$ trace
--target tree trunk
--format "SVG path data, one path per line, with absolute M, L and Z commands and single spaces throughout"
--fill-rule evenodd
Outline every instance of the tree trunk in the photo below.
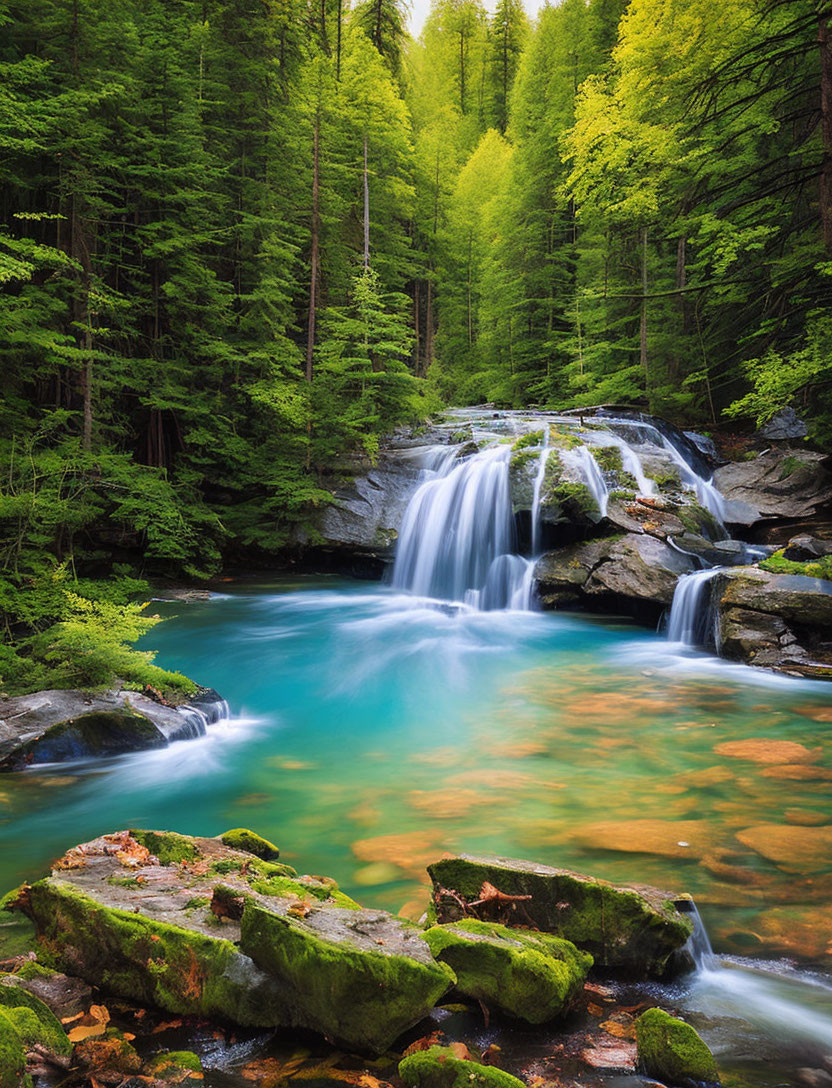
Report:
M 426 313 L 425 342 L 425 373 L 427 373 L 433 362 L 433 285 L 432 278 L 429 278 L 427 282 Z
M 464 33 L 461 29 L 460 34 L 460 104 L 461 112 L 464 116 L 466 112 L 465 105 L 466 95 L 465 76 Z
M 647 259 L 647 246 L 648 232 L 646 226 L 642 231 L 642 293 L 640 327 L 640 361 L 645 375 L 645 391 L 649 393 L 649 379 L 647 345 L 647 298 L 648 282 Z
M 343 0 L 338 0 L 337 13 L 336 42 L 336 81 L 340 83 L 341 71 L 342 30 L 343 6 Z
M 370 212 L 369 193 L 368 170 L 368 138 L 365 131 L 363 146 L 363 189 L 364 211 L 363 227 L 364 241 L 364 272 L 369 271 L 370 263 Z
M 420 354 L 421 350 L 420 335 L 420 282 L 417 278 L 414 283 L 414 369 L 417 376 L 424 376 L 422 371 Z
M 309 308 L 306 353 L 306 380 L 311 383 L 313 375 L 313 359 L 315 343 L 318 274 L 319 244 L 319 144 L 320 110 L 316 109 L 313 130 L 313 167 L 310 278 Z
M 823 150 L 823 157 L 820 178 L 820 207 L 821 221 L 824 244 L 828 252 L 832 252 L 832 48 L 830 44 L 829 21 L 828 16 L 825 12 L 818 23 L 818 38 L 820 53 L 821 80 L 820 85 L 821 127 Z
M 472 299 L 472 235 L 469 231 L 468 246 L 467 275 L 467 321 L 468 343 L 470 347 L 473 343 Z

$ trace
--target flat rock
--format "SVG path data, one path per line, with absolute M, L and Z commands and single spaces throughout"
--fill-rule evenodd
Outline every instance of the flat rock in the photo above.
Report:
M 175 1013 L 217 1017 L 245 1026 L 306 1028 L 355 1049 L 380 1052 L 427 1013 L 455 980 L 451 969 L 434 961 L 417 927 L 383 911 L 364 910 L 340 892 L 334 882 L 296 875 L 290 868 L 226 846 L 221 841 L 153 832 L 117 832 L 74 848 L 57 862 L 51 876 L 29 887 L 26 908 L 38 928 L 38 935 L 60 967 L 113 993 Z
M 187 707 L 180 709 L 163 705 L 137 691 L 117 690 L 94 694 L 78 690 L 47 690 L 32 694 L 0 700 L 0 770 L 12 770 L 33 764 L 59 762 L 164 746 L 174 741 L 196 736 L 203 732 L 209 706 L 222 704 L 215 692 L 198 714 L 190 713 Z
M 688 901 L 671 893 L 644 886 L 619 886 L 566 870 L 504 857 L 463 855 L 441 860 L 427 868 L 434 885 L 434 908 L 437 922 L 448 923 L 471 917 L 532 928 L 564 938 L 592 955 L 597 966 L 615 968 L 635 975 L 661 975 L 666 972 L 692 932 L 692 923 L 684 912 Z
M 724 742 L 715 746 L 714 750 L 717 754 L 761 764 L 812 763 L 818 760 L 822 752 L 821 748 L 810 749 L 796 742 L 763 738 L 750 738 L 746 740 Z
M 584 825 L 572 837 L 581 845 L 594 849 L 628 853 L 642 853 L 674 858 L 699 858 L 714 847 L 713 834 L 710 823 L 705 820 L 685 820 L 638 819 L 626 821 L 602 821 Z

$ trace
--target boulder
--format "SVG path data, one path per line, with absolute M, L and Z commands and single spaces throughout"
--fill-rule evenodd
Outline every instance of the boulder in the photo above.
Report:
M 820 539 L 809 534 L 801 534 L 791 538 L 783 551 L 783 557 L 787 560 L 794 562 L 811 562 L 832 555 L 832 540 Z
M 795 574 L 778 574 L 755 567 L 742 567 L 723 572 L 714 578 L 712 601 L 716 610 L 720 653 L 725 657 L 764 667 L 796 669 L 802 673 L 825 677 L 832 667 L 832 581 Z
M 272 843 L 249 829 L 238 828 L 227 831 L 218 837 L 223 844 L 234 849 L 247 852 L 266 861 L 273 861 L 279 859 L 279 849 Z
M 759 430 L 760 435 L 768 441 L 786 441 L 805 438 L 808 434 L 807 424 L 800 418 L 792 407 L 788 406 L 776 412 Z
M 731 523 L 749 526 L 761 520 L 777 518 L 800 519 L 816 516 L 832 502 L 832 474 L 826 469 L 827 455 L 801 449 L 796 454 L 773 448 L 750 460 L 732 462 L 717 469 L 713 482 L 730 504 L 728 519 Z
M 635 1024 L 639 1063 L 648 1075 L 676 1088 L 693 1088 L 697 1085 L 719 1083 L 719 1076 L 714 1058 L 709 1049 L 692 1026 L 660 1009 L 654 1008 L 646 1010 L 637 1020 Z
M 328 880 L 296 875 L 292 869 L 227 846 L 217 839 L 192 838 L 164 832 L 122 831 L 74 848 L 56 863 L 52 875 L 28 887 L 22 902 L 56 965 L 115 994 L 175 1013 L 221 1018 L 244 1026 L 307 1028 L 354 1049 L 379 1053 L 420 1020 L 455 981 L 450 967 L 435 962 L 417 927 L 382 911 L 363 910 Z
M 436 1045 L 417 1051 L 404 1058 L 398 1065 L 399 1075 L 406 1088 L 526 1088 L 521 1080 L 493 1066 L 475 1062 L 459 1056 L 459 1048 L 454 1046 L 444 1047 Z
M 579 951 L 571 942 L 548 934 L 509 929 L 499 924 L 468 919 L 459 922 L 431 927 L 423 936 L 435 958 L 451 967 L 457 978 L 456 990 L 488 1007 L 533 1024 L 540 1024 L 565 1014 L 582 993 L 585 979 L 593 961 L 589 954 Z
M 46 1004 L 17 981 L 15 975 L 3 974 L 0 978 L 0 1017 L 5 1016 L 17 1029 L 23 1041 L 28 1047 L 39 1046 L 50 1054 L 65 1058 L 70 1056 L 72 1047 L 59 1020 Z
M 215 692 L 208 691 L 202 698 L 193 699 L 190 705 L 179 708 L 163 705 L 140 692 L 125 690 L 114 690 L 96 694 L 78 690 L 48 690 L 32 694 L 0 700 L 0 770 L 14 770 L 28 765 L 114 755 L 124 752 L 165 746 L 174 741 L 199 735 L 205 731 L 205 723 L 220 712 L 218 708 L 224 705 Z
M 26 1047 L 11 1017 L 0 1016 L 0 1088 L 19 1088 L 23 1085 L 26 1072 Z
M 434 888 L 433 899 L 436 922 L 444 924 L 472 918 L 528 927 L 559 936 L 591 954 L 597 966 L 615 969 L 637 976 L 665 974 L 676 962 L 694 928 L 684 909 L 690 900 L 654 888 L 638 885 L 622 887 L 584 875 L 531 862 L 499 857 L 463 855 L 442 860 L 428 867 Z
M 538 561 L 534 574 L 539 597 L 544 607 L 561 607 L 568 604 L 588 603 L 595 599 L 602 603 L 650 602 L 663 606 L 670 605 L 679 576 L 697 568 L 697 561 L 654 537 L 642 534 L 629 533 L 619 537 L 610 537 L 574 544 L 545 555 Z

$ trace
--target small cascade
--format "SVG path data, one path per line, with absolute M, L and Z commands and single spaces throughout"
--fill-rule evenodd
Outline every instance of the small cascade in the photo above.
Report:
M 690 899 L 676 902 L 677 909 L 690 915 L 693 926 L 693 930 L 685 946 L 684 951 L 690 958 L 697 972 L 715 969 L 718 965 L 718 960 L 713 950 L 708 933 L 694 901 Z
M 580 446 L 575 448 L 561 451 L 561 460 L 578 472 L 597 505 L 602 517 L 606 516 L 609 498 L 609 491 L 603 474 L 589 446 Z
M 228 702 L 211 689 L 198 695 L 191 704 L 185 704 L 176 708 L 178 714 L 183 718 L 183 726 L 169 739 L 193 739 L 205 735 L 209 726 L 230 717 L 230 710 Z
M 710 581 L 724 571 L 725 567 L 713 567 L 683 575 L 677 581 L 672 601 L 667 634 L 668 640 L 690 646 L 703 646 L 716 637 L 712 630 L 714 619 L 711 608 Z
M 509 487 L 508 471 L 511 448 L 507 445 L 497 445 L 486 449 L 455 465 L 444 475 L 422 483 L 409 503 L 402 522 L 392 579 L 393 586 L 424 596 L 464 601 L 468 592 L 484 590 L 494 560 L 514 552 L 514 526 Z
M 533 502 L 531 516 L 531 547 L 532 555 L 537 556 L 541 549 L 542 529 L 540 517 L 540 498 L 549 452 L 549 425 L 543 427 L 543 443 L 533 489 Z
M 533 560 L 517 555 L 504 554 L 494 559 L 489 570 L 485 584 L 481 590 L 471 590 L 466 596 L 466 603 L 483 611 L 490 611 L 508 609 L 526 611 L 532 609 L 533 597 L 533 573 L 535 564 Z
M 698 474 L 689 462 L 668 438 L 661 436 L 661 445 L 673 459 L 679 468 L 681 480 L 683 484 L 694 491 L 700 506 L 712 515 L 722 536 L 727 536 L 727 531 L 725 526 L 726 508 L 726 501 L 724 497 L 714 484 L 712 478 L 708 479 Z

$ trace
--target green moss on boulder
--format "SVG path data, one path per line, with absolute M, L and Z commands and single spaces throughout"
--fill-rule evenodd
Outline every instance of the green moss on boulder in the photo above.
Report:
M 635 1023 L 639 1063 L 647 1074 L 671 1085 L 687 1088 L 692 1085 L 719 1083 L 719 1076 L 713 1055 L 692 1026 L 660 1009 L 652 1008 L 643 1013 Z
M 16 983 L 14 975 L 2 975 L 0 979 L 0 1013 L 4 1013 L 18 1029 L 24 1042 L 30 1045 L 37 1043 L 56 1055 L 67 1057 L 71 1054 L 72 1047 L 60 1022 L 48 1006 L 37 997 Z
M 24 1044 L 20 1035 L 8 1018 L 0 1015 L 0 1088 L 18 1088 L 26 1082 L 26 1054 Z
M 415 1052 L 402 1060 L 398 1067 L 399 1075 L 407 1088 L 525 1088 L 524 1082 L 500 1069 L 458 1057 L 452 1047 L 433 1046 L 427 1049 Z
M 521 860 L 498 857 L 463 855 L 442 860 L 428 867 L 433 884 L 438 923 L 454 922 L 473 916 L 485 920 L 531 927 L 564 938 L 593 956 L 596 965 L 620 970 L 633 975 L 663 975 L 692 932 L 691 918 L 677 909 L 673 901 L 680 897 L 651 887 L 637 885 L 622 887 L 581 874 Z M 479 901 L 485 882 L 509 896 L 531 896 L 513 903 L 497 899 L 478 908 L 464 908 L 459 904 Z
M 273 843 L 249 829 L 241 828 L 235 828 L 227 831 L 218 837 L 223 844 L 232 848 L 250 853 L 265 861 L 276 861 L 279 857 L 279 849 Z
M 153 856 L 157 857 L 161 865 L 166 866 L 187 861 L 193 861 L 200 855 L 193 839 L 186 836 L 170 832 L 161 832 L 131 829 L 130 833 L 133 838 L 147 849 Z
M 191 1051 L 175 1051 L 156 1054 L 145 1066 L 143 1072 L 156 1079 L 183 1085 L 195 1084 L 203 1080 L 203 1068 L 199 1057 Z
M 590 955 L 580 951 L 570 942 L 552 935 L 508 928 L 495 923 L 467 920 L 429 929 L 423 936 L 435 958 L 449 965 L 457 976 L 457 990 L 491 1007 L 532 1024 L 542 1023 L 564 1014 L 582 992 L 584 982 L 593 961 Z

